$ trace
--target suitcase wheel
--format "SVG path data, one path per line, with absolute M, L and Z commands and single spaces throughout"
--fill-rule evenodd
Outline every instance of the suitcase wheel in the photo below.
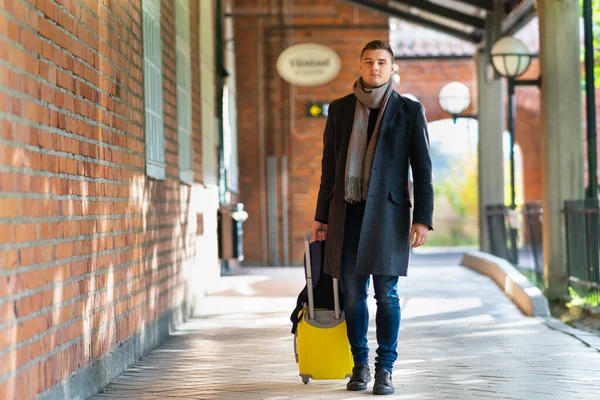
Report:
M 310 378 L 306 377 L 302 377 L 302 381 L 304 384 L 308 384 L 310 380 Z

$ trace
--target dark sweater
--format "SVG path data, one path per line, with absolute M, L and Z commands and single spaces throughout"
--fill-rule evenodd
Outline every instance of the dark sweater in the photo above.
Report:
M 377 118 L 379 114 L 380 109 L 371 109 L 370 111 L 367 131 L 368 135 L 368 140 L 367 144 L 370 142 L 375 126 Z

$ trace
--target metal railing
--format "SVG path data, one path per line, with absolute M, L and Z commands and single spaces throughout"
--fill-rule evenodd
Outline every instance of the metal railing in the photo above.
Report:
M 600 302 L 600 208 L 598 199 L 565 201 L 565 222 L 567 253 L 567 266 L 572 296 L 576 295 L 586 305 L 597 306 Z
M 531 202 L 513 210 L 502 204 L 490 205 L 486 207 L 486 213 L 491 251 L 493 255 L 503 258 L 510 262 L 532 282 L 541 288 L 543 287 L 543 260 L 542 237 L 542 208 L 540 202 Z
M 600 202 L 595 199 L 566 201 L 564 210 L 567 254 L 567 269 L 571 298 L 586 306 L 600 306 Z M 508 260 L 531 281 L 543 290 L 544 286 L 543 279 L 542 208 L 539 202 L 523 204 L 523 207 L 512 210 L 502 204 L 486 206 L 486 214 L 492 254 Z

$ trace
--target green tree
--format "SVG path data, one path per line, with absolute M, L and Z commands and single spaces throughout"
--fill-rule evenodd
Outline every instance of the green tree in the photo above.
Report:
M 446 204 L 450 207 L 444 209 L 443 214 L 438 214 L 437 221 L 442 223 L 431 238 L 430 244 L 434 246 L 448 246 L 475 245 L 479 242 L 477 233 L 478 199 L 478 172 L 476 159 L 457 159 L 452 162 L 448 172 L 443 179 L 434 179 L 434 187 L 436 202 Z
M 469 159 L 456 160 L 452 167 L 451 179 L 445 179 L 436 189 L 436 195 L 445 196 L 451 205 L 454 212 L 457 217 L 477 217 L 478 213 L 478 171 L 476 163 Z
M 600 44 L 599 39 L 600 31 L 600 0 L 592 0 L 592 17 L 593 37 L 594 59 L 597 61 L 600 60 Z M 600 88 L 600 65 L 596 62 L 594 64 L 594 68 L 595 86 Z M 584 62 L 585 56 L 585 49 L 582 45 L 581 52 L 581 61 Z M 580 0 L 581 10 L 581 15 L 583 18 L 583 0 Z M 585 75 L 582 78 L 582 87 L 585 88 Z

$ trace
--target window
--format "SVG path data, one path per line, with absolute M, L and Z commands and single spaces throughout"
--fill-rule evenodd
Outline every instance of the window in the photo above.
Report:
M 143 0 L 143 42 L 144 64 L 144 91 L 145 125 L 146 170 L 147 176 L 158 179 L 165 179 L 166 175 L 165 166 L 165 142 L 163 126 L 162 72 L 162 46 L 160 20 L 160 0 Z
M 230 105 L 235 103 L 235 99 L 234 94 L 229 85 L 225 85 L 223 95 L 223 121 L 224 129 L 223 140 L 224 166 L 226 173 L 226 177 L 227 189 L 234 192 L 239 192 L 239 187 L 238 180 L 239 176 L 238 165 L 238 157 L 236 127 L 236 119 L 235 109 Z
M 192 128 L 191 77 L 190 38 L 189 0 L 176 0 L 175 6 L 176 22 L 176 53 L 177 95 L 178 131 L 179 153 L 179 176 L 181 181 L 188 184 L 193 184 L 193 151 Z
M 200 8 L 200 43 L 199 47 L 200 57 L 201 99 L 202 127 L 202 182 L 208 187 L 218 187 L 219 183 L 218 152 L 219 141 L 218 132 L 218 122 L 216 118 L 217 112 L 216 76 L 215 47 L 215 36 L 216 28 L 214 23 L 215 19 L 215 15 L 212 1 L 200 1 Z

